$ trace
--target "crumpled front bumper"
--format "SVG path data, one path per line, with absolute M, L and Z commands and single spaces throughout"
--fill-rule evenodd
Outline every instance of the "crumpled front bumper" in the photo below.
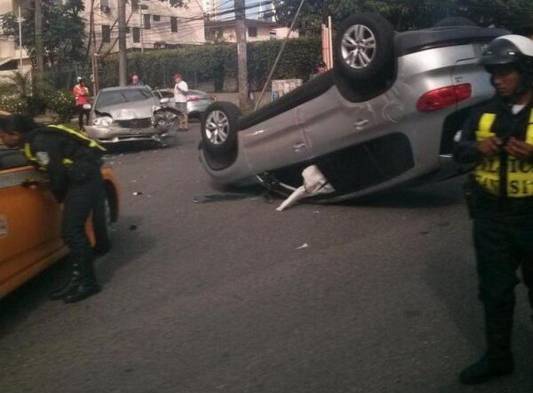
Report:
M 160 142 L 163 139 L 175 135 L 175 131 L 170 131 L 170 130 L 162 132 L 153 127 L 145 128 L 127 128 L 115 126 L 103 127 L 105 126 L 86 126 L 86 130 L 89 136 L 104 144 L 112 144 L 126 142 L 151 141 Z

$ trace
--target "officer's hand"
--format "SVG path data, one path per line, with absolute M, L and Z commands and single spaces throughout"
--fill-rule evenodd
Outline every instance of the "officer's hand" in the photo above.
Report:
M 477 144 L 477 149 L 485 156 L 492 156 L 497 154 L 499 153 L 502 142 L 499 137 L 492 137 L 482 141 Z
M 533 158 L 533 146 L 523 141 L 519 140 L 514 137 L 511 137 L 508 142 L 504 148 L 507 153 L 512 156 L 516 158 L 524 160 Z

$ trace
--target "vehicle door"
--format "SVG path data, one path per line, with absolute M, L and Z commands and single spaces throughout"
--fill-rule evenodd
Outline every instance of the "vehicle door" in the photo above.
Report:
M 260 173 L 266 170 L 271 170 L 286 167 L 309 159 L 309 146 L 305 138 L 301 116 L 301 109 L 297 107 L 281 113 L 251 127 L 239 136 L 246 159 L 254 172 Z
M 0 298 L 13 288 L 13 281 L 20 282 L 20 276 L 31 277 L 32 273 L 41 270 L 39 265 L 59 251 L 64 247 L 60 237 L 60 206 L 55 200 L 47 185 L 45 175 L 28 166 L 27 162 L 19 151 L 0 148 Z

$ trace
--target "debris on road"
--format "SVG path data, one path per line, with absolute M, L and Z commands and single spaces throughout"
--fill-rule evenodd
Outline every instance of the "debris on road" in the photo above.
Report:
M 321 194 L 333 193 L 335 190 L 328 181 L 320 170 L 315 164 L 307 167 L 302 171 L 303 185 L 295 189 L 291 195 L 275 210 L 282 211 L 293 205 L 298 201 L 304 198 L 307 198 Z
M 134 196 L 139 196 L 143 194 L 143 193 L 139 191 L 136 191 L 131 194 Z
M 303 243 L 302 245 L 296 248 L 296 250 L 304 249 L 309 247 L 308 243 Z

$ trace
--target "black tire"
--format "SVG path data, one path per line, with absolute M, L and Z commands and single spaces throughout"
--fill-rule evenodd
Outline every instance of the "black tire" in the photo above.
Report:
M 391 74 L 394 68 L 394 31 L 392 25 L 384 18 L 378 14 L 370 13 L 363 13 L 346 18 L 340 25 L 336 37 L 334 46 L 335 66 L 336 70 L 355 81 L 360 82 L 370 82 L 374 78 L 383 78 Z
M 202 147 L 209 153 L 217 155 L 231 153 L 235 153 L 237 149 L 237 136 L 239 119 L 241 115 L 240 109 L 234 104 L 227 102 L 216 102 L 209 106 L 202 117 L 201 127 Z

